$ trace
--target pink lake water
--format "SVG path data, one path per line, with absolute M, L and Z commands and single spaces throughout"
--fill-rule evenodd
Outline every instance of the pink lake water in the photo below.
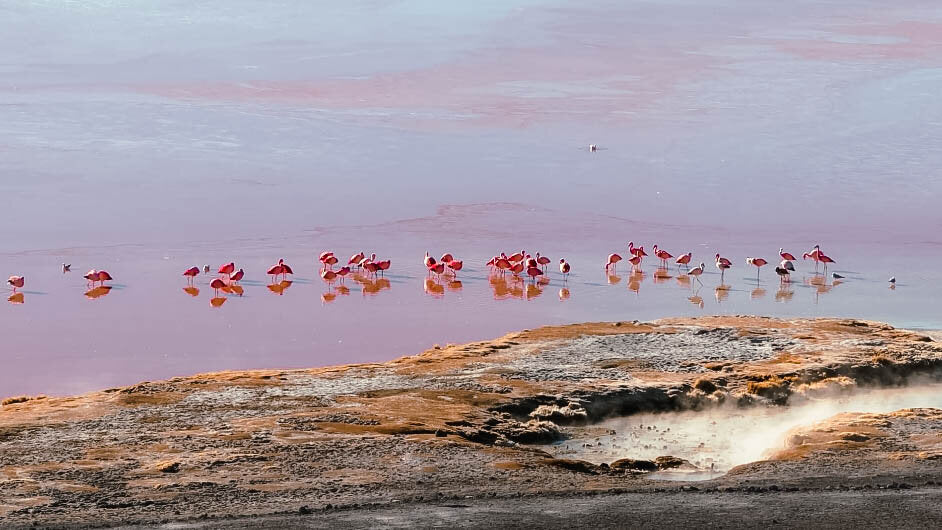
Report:
M 942 174 L 942 7 L 931 1 L 732 1 L 612 2 L 488 1 L 461 6 L 446 2 L 362 1 L 332 5 L 310 2 L 23 2 L 0 5 L 0 273 L 28 276 L 22 302 L 0 307 L 0 394 L 67 394 L 203 371 L 308 366 L 389 359 L 440 344 L 489 338 L 512 330 L 554 323 L 740 313 L 786 316 L 852 316 L 923 328 L 942 328 L 942 288 L 935 272 L 942 249 Z M 722 289 L 713 268 L 699 287 L 671 278 L 655 281 L 652 261 L 643 278 L 606 277 L 602 260 L 629 240 L 706 260 L 718 251 L 735 261 Z M 483 264 L 492 254 L 523 249 L 569 259 L 575 272 L 566 283 L 554 273 L 544 287 L 491 284 Z M 385 282 L 347 282 L 348 294 L 320 282 L 313 257 L 328 248 L 345 257 L 363 249 L 394 260 Z M 818 242 L 838 263 L 834 269 L 848 278 L 836 285 L 803 263 L 787 289 L 767 266 L 758 284 L 745 256 L 775 257 L 781 245 L 798 254 Z M 233 260 L 247 271 L 243 294 L 213 308 L 207 277 L 197 278 L 198 296 L 183 292 L 182 269 Z M 467 262 L 460 283 L 427 284 L 421 256 L 448 250 Z M 88 299 L 82 273 L 95 266 L 115 275 L 114 290 Z M 293 285 L 272 292 L 263 271 L 282 256 L 296 269 Z M 61 262 L 71 262 L 75 273 L 61 274 Z

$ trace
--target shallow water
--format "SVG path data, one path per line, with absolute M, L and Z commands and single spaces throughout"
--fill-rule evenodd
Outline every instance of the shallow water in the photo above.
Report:
M 700 470 L 680 470 L 652 473 L 649 478 L 668 480 L 704 480 L 720 476 L 735 466 L 763 459 L 786 447 L 785 442 L 789 432 L 798 427 L 807 426 L 844 412 L 885 413 L 907 408 L 942 408 L 942 394 L 939 385 L 909 387 L 861 391 L 843 396 L 808 400 L 794 406 L 741 408 L 727 406 L 695 411 L 654 414 L 642 414 L 610 419 L 600 423 L 598 427 L 615 433 L 582 439 L 578 438 L 558 443 L 553 447 L 557 454 L 583 459 L 596 463 L 610 463 L 621 458 L 650 459 L 669 454 L 687 460 Z
M 476 2 L 473 9 L 424 1 L 320 3 L 111 1 L 60 3 L 21 0 L 0 6 L 0 272 L 28 276 L 22 304 L 2 304 L 0 395 L 30 393 L 64 394 L 207 370 L 305 366 L 390 359 L 440 343 L 481 339 L 538 324 L 720 313 L 863 317 L 914 327 L 942 328 L 934 270 L 942 245 L 937 200 L 942 192 L 942 106 L 936 96 L 942 75 L 942 10 L 930 2 L 839 2 L 603 2 L 574 5 L 552 1 Z M 707 260 L 716 250 L 735 259 L 724 290 L 712 274 L 698 290 L 673 278 L 655 283 L 651 266 L 641 281 L 605 278 L 600 262 L 630 240 Z M 742 261 L 748 254 L 772 258 L 780 245 L 799 253 L 820 242 L 849 279 L 840 285 L 805 283 L 807 268 L 783 291 L 768 266 L 758 287 Z M 550 285 L 529 288 L 489 284 L 482 264 L 496 252 L 521 248 L 571 260 L 576 274 L 565 284 L 552 273 Z M 388 283 L 331 294 L 317 279 L 312 257 L 328 247 L 344 257 L 362 249 L 394 260 Z M 198 278 L 199 297 L 184 293 L 183 268 L 231 260 L 248 271 L 244 294 L 211 308 L 206 277 Z M 425 251 L 451 251 L 468 262 L 460 285 L 426 286 L 420 260 Z M 108 269 L 118 279 L 112 292 L 90 301 L 80 275 L 91 267 Z M 296 268 L 295 282 L 279 294 L 267 289 L 263 271 L 281 256 Z M 61 261 L 73 262 L 76 273 L 59 274 Z M 895 292 L 884 282 L 891 274 L 901 279 Z

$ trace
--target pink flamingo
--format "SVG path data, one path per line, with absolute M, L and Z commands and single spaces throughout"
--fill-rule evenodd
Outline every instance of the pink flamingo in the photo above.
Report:
M 783 248 L 780 247 L 779 252 L 780 256 L 783 260 L 794 261 L 797 259 L 791 253 L 785 252 Z
M 496 261 L 495 266 L 501 273 L 503 275 L 504 273 L 512 268 L 512 264 L 507 258 L 501 258 Z
M 10 276 L 7 282 L 12 287 L 12 291 L 15 293 L 18 288 L 22 288 L 25 284 L 25 278 L 22 276 L 12 275 L 14 276 Z
M 525 255 L 525 251 L 520 251 L 522 252 L 516 253 L 507 258 L 511 263 L 517 263 L 522 262 L 526 254 Z
M 682 255 L 677 258 L 675 262 L 678 266 L 684 265 L 685 266 L 689 264 L 692 258 L 692 251 Z
M 659 250 L 657 245 L 654 245 L 653 249 L 654 255 L 660 259 L 665 268 L 668 266 L 668 260 L 674 256 L 662 249 Z
M 537 255 L 536 260 L 538 264 L 545 271 L 547 266 L 551 263 L 551 261 L 548 257 L 542 256 L 538 251 Z
M 515 277 L 519 277 L 520 273 L 524 271 L 524 264 L 521 262 L 517 262 L 510 267 L 509 270 Z
M 824 271 L 826 274 L 827 270 L 828 264 L 836 262 L 833 259 L 828 256 L 824 254 L 819 252 L 818 258 L 824 265 Z
M 214 297 L 218 297 L 218 293 L 219 289 L 226 287 L 226 283 L 220 278 L 215 278 L 210 282 L 210 287 L 214 289 Z
M 103 285 L 104 287 L 104 282 L 107 281 L 113 280 L 112 276 L 106 271 L 102 270 L 98 270 L 98 280 L 102 287 Z
M 570 272 L 571 268 L 570 264 L 564 259 L 560 259 L 559 264 L 559 269 L 560 273 L 564 276 L 564 278 L 568 280 L 568 276 Z
M 230 282 L 236 284 L 241 281 L 244 277 L 244 270 L 240 268 L 239 270 L 233 273 L 230 277 Z
M 762 266 L 766 265 L 768 263 L 764 258 L 760 258 L 746 257 L 746 263 L 755 266 L 757 269 L 757 283 L 759 280 L 759 272 Z
M 359 266 L 359 263 L 363 260 L 365 256 L 362 251 L 351 257 L 348 261 L 348 266 Z
M 271 267 L 267 270 L 267 274 L 272 277 L 272 284 L 274 284 L 278 276 L 282 274 L 284 271 L 283 263 L 280 261 L 279 263 Z
M 429 268 L 435 265 L 436 265 L 437 261 L 432 257 L 430 255 L 427 251 L 424 259 L 424 263 L 427 268 Z
M 640 265 L 643 261 L 643 257 L 639 255 L 633 255 L 633 256 L 627 259 L 627 260 L 632 266 L 632 268 L 636 268 L 640 266 Z
M 321 278 L 329 284 L 330 284 L 337 279 L 338 275 L 334 270 L 326 269 L 321 272 Z
M 379 268 L 377 264 L 371 260 L 367 259 L 362 262 L 363 269 L 367 271 L 368 275 L 375 276 Z
M 451 269 L 456 279 L 457 277 L 457 272 L 463 268 L 463 261 L 457 260 L 452 260 L 447 263 L 448 268 Z
M 455 259 L 451 253 L 446 253 L 441 256 L 440 262 L 445 263 L 446 265 Z
M 698 267 L 696 267 L 687 271 L 688 276 L 693 276 L 702 286 L 702 282 L 699 277 L 702 275 L 705 269 L 705 263 L 701 262 Z
M 199 267 L 195 266 L 184 271 L 182 275 L 187 277 L 188 284 L 193 282 L 194 278 L 200 273 Z
M 614 253 L 609 255 L 605 267 L 607 271 L 610 267 L 614 271 L 616 267 L 617 262 L 621 261 L 622 257 L 616 253 Z
M 430 274 L 434 273 L 440 278 L 443 273 L 444 273 L 445 269 L 445 263 L 437 263 L 430 266 L 429 265 L 428 270 Z
M 628 246 L 628 248 L 629 254 L 634 255 L 638 255 L 642 253 L 643 253 L 643 247 L 635 247 L 633 241 L 629 241 Z
M 391 264 L 391 260 L 386 260 L 376 262 L 376 265 L 379 272 L 384 276 L 384 272 L 390 268 Z
M 537 277 L 541 276 L 543 274 L 542 270 L 538 267 L 528 267 L 526 272 L 535 283 Z
M 819 245 L 815 245 L 811 252 L 807 252 L 802 255 L 804 261 L 810 258 L 815 262 L 815 270 L 817 273 L 818 264 L 821 260 L 820 259 L 821 254 L 822 254 L 820 250 Z
M 327 269 L 332 270 L 333 265 L 339 264 L 339 260 L 336 256 L 332 255 L 327 257 L 326 257 L 324 261 L 324 267 Z
M 525 263 L 527 268 L 533 267 L 537 267 L 537 269 L 539 265 L 537 259 L 532 257 L 528 254 L 525 258 Z
M 228 277 L 235 271 L 235 266 L 234 262 L 231 262 L 221 266 L 218 270 L 218 274 Z
M 721 286 L 724 280 L 725 274 L 725 270 L 731 268 L 731 263 L 728 259 L 720 257 L 717 253 L 715 264 L 716 268 L 721 271 Z
M 347 275 L 351 272 L 351 268 L 349 266 L 346 266 L 342 267 L 336 271 L 337 276 L 340 278 L 340 282 L 343 283 L 346 276 Z
M 91 283 L 92 287 L 97 283 L 98 279 L 98 271 L 94 269 L 90 269 L 83 277 Z

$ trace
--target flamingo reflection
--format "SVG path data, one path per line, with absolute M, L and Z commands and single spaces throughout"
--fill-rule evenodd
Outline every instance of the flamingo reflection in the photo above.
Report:
M 435 278 L 427 277 L 424 282 L 424 289 L 425 293 L 431 296 L 436 298 L 440 298 L 444 296 L 445 292 L 444 286 L 439 283 Z
M 391 284 L 390 280 L 382 277 L 376 278 L 374 274 L 373 279 L 364 278 L 363 282 L 358 282 L 362 287 L 362 292 L 364 296 L 369 295 L 376 295 L 382 291 L 387 290 L 391 288 Z
M 689 275 L 683 274 L 676 277 L 676 280 L 679 286 L 686 288 L 691 287 L 692 285 Z
M 337 297 L 336 293 L 332 291 L 324 292 L 321 296 L 322 303 L 326 304 L 335 301 Z
M 775 301 L 780 302 L 786 303 L 791 301 L 794 295 L 794 291 L 791 287 L 791 283 L 784 283 L 780 285 L 780 286 L 775 295 Z
M 750 296 L 752 300 L 763 298 L 766 294 L 766 290 L 762 288 L 758 287 L 751 291 Z
M 460 292 L 463 288 L 463 283 L 459 280 L 454 280 L 447 283 L 446 285 L 449 291 L 456 292 Z
M 15 292 L 8 298 L 8 302 L 15 304 L 25 304 L 25 299 L 23 292 Z
M 183 291 L 184 292 L 192 297 L 196 297 L 200 294 L 200 290 L 197 287 L 193 286 L 187 286 L 182 289 Z
M 569 289 L 564 287 L 559 290 L 558 295 L 560 301 L 565 301 L 569 299 L 571 295 Z
M 219 296 L 212 298 L 210 301 L 211 306 L 216 308 L 220 307 L 226 302 L 227 298 L 223 297 L 217 297 Z
M 607 274 L 607 283 L 610 285 L 615 285 L 621 282 L 621 277 L 616 274 L 612 273 L 608 273 L 610 274 Z
M 526 300 L 534 299 L 542 295 L 543 291 L 542 287 L 534 283 L 528 283 L 525 288 Z
M 89 299 L 97 299 L 107 295 L 111 292 L 112 288 L 111 286 L 104 286 L 100 285 L 85 292 L 84 296 Z
M 729 294 L 731 289 L 729 285 L 722 284 L 714 289 L 714 293 L 717 303 L 721 303 L 729 298 Z
M 273 283 L 267 286 L 270 291 L 280 296 L 282 296 L 287 289 L 294 283 L 288 280 L 283 280 L 276 284 Z

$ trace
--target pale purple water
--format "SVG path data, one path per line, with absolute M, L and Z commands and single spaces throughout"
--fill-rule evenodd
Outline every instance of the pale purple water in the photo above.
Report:
M 942 8 L 931 2 L 792 2 L 711 0 L 663 2 L 478 2 L 462 7 L 446 2 L 198 2 L 9 2 L 0 6 L 0 273 L 28 276 L 24 304 L 0 308 L 3 365 L 0 394 L 41 393 L 64 394 L 200 371 L 317 365 L 387 359 L 441 343 L 480 339 L 523 327 L 585 320 L 651 318 L 684 314 L 745 313 L 805 316 L 848 315 L 919 327 L 942 327 L 939 283 L 933 272 L 942 247 L 938 201 L 942 187 Z M 654 285 L 650 266 L 637 294 L 627 289 L 627 276 L 608 286 L 600 263 L 630 239 L 707 259 L 716 250 L 735 258 L 728 299 L 718 301 L 712 275 L 698 294 L 674 280 Z M 494 300 L 482 266 L 493 253 L 524 248 L 570 259 L 577 273 L 568 283 L 570 299 L 560 302 L 558 277 L 531 300 Z M 850 278 L 829 290 L 801 282 L 777 297 L 777 279 L 767 266 L 758 293 L 742 259 L 749 254 L 773 258 L 781 245 L 797 253 L 821 242 Z M 344 257 L 362 249 L 393 258 L 389 288 L 364 298 L 353 283 L 350 294 L 324 304 L 312 257 L 327 247 Z M 248 270 L 245 296 L 212 309 L 204 276 L 196 299 L 183 292 L 183 268 L 230 259 Z M 420 261 L 425 251 L 453 251 L 469 263 L 461 288 L 438 298 L 426 295 Z M 266 289 L 263 271 L 281 256 L 294 265 L 299 280 L 279 297 Z M 81 274 L 92 266 L 114 273 L 118 287 L 102 299 L 87 300 Z M 61 261 L 75 263 L 71 276 L 58 273 Z M 901 280 L 893 292 L 884 281 L 892 274 Z

